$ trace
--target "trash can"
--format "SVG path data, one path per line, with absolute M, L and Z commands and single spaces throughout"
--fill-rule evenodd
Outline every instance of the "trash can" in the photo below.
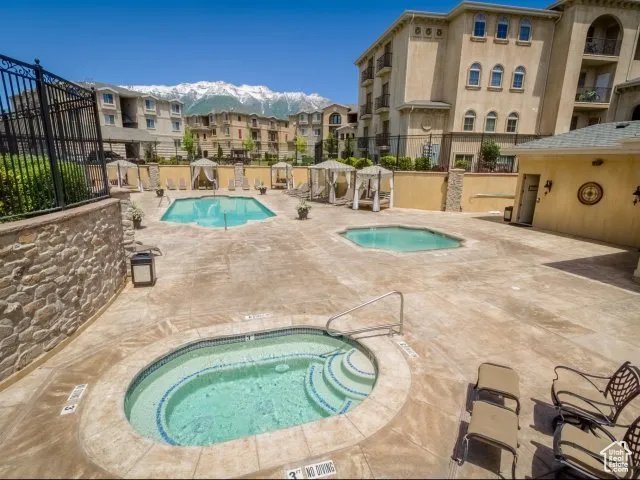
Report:
M 506 222 L 511 222 L 512 218 L 513 210 L 513 206 L 506 206 L 504 210 L 503 220 Z

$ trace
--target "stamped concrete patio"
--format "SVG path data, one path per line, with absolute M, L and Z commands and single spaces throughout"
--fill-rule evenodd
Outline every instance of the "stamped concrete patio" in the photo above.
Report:
M 332 458 L 340 477 L 496 477 L 501 467 L 508 476 L 510 459 L 491 448 L 472 443 L 468 462 L 459 467 L 451 458 L 468 421 L 468 394 L 480 362 L 491 361 L 510 365 L 520 373 L 522 403 L 518 477 L 537 476 L 553 468 L 550 391 L 554 365 L 563 364 L 594 372 L 610 372 L 625 360 L 640 362 L 640 289 L 630 279 L 637 253 L 607 245 L 505 225 L 494 217 L 395 209 L 376 213 L 314 204 L 308 222 L 295 220 L 296 201 L 277 191 L 259 197 L 278 217 L 224 231 L 158 221 L 165 208 L 151 192 L 132 195 L 148 214 L 137 240 L 159 246 L 165 254 L 157 259 L 158 283 L 152 288 L 134 288 L 129 284 L 101 316 L 63 350 L 0 394 L 0 477 L 81 477 L 140 476 L 202 477 L 247 475 L 253 477 L 284 478 L 285 470 Z M 356 412 L 325 424 L 319 436 L 313 424 L 248 439 L 235 452 L 217 456 L 205 448 L 162 447 L 149 442 L 127 453 L 133 460 L 117 472 L 106 469 L 104 459 L 119 449 L 119 439 L 104 438 L 101 448 L 87 446 L 85 428 L 91 428 L 96 436 L 112 419 L 93 416 L 93 407 L 101 402 L 100 394 L 91 390 L 98 384 L 108 401 L 110 380 L 125 386 L 131 378 L 114 374 L 115 367 L 138 354 L 218 332 L 239 332 L 300 323 L 322 324 L 327 317 L 395 288 L 405 294 L 405 335 L 383 339 L 405 357 L 393 364 L 380 357 L 381 368 L 397 375 L 398 385 L 406 382 L 407 394 L 384 393 L 400 401 L 397 413 L 375 398 L 365 400 L 386 424 L 376 429 Z M 466 244 L 459 249 L 403 254 L 364 250 L 345 241 L 335 233 L 351 225 L 394 224 L 427 227 L 464 238 Z M 391 300 L 341 324 L 361 325 L 386 320 L 397 314 L 397 307 Z M 60 411 L 75 384 L 90 385 L 75 413 L 61 416 Z M 345 442 L 332 434 L 332 425 L 339 423 L 353 432 L 354 442 Z M 403 339 L 419 354 L 409 359 L 395 343 Z M 280 449 L 284 435 L 294 439 L 297 449 Z M 245 314 L 270 313 L 269 319 L 245 320 Z M 170 192 L 176 196 L 193 196 L 193 192 Z

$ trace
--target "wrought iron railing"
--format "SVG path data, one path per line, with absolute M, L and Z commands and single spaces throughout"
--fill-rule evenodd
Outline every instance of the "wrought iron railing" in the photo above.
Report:
M 376 134 L 375 138 L 375 142 L 376 146 L 381 147 L 388 147 L 390 144 L 389 139 L 390 141 L 390 135 L 387 133 L 379 133 L 381 134 Z
M 0 55 L 0 222 L 13 220 L 64 209 L 108 197 L 109 192 L 95 90 L 84 88 L 43 69 L 37 60 L 33 65 Z
M 588 37 L 585 42 L 584 54 L 596 55 L 619 56 L 620 42 L 618 38 L 614 39 Z
M 393 66 L 392 65 L 392 53 L 390 52 L 386 52 L 376 60 L 376 71 L 380 71 L 384 68 Z
M 390 95 L 388 94 L 383 94 L 375 98 L 375 110 L 377 110 L 383 108 L 389 108 Z
M 372 114 L 372 105 L 371 103 L 367 103 L 365 104 L 360 106 L 360 116 L 368 115 Z
M 612 89 L 603 87 L 578 87 L 576 92 L 575 99 L 576 102 L 609 103 Z
M 363 70 L 362 69 L 361 76 L 361 83 L 363 83 L 368 80 L 373 80 L 374 74 L 373 67 L 374 66 L 370 65 Z

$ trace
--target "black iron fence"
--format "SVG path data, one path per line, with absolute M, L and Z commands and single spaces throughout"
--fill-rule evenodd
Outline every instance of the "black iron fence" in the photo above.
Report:
M 604 38 L 588 37 L 585 42 L 584 54 L 598 55 L 619 56 L 620 42 L 618 38 Z
M 38 61 L 33 65 L 0 55 L 0 222 L 54 211 L 109 197 L 109 188 L 105 165 L 95 92 L 79 86 L 43 69 Z
M 365 158 L 374 163 L 396 170 L 419 170 L 446 171 L 452 168 L 462 168 L 471 172 L 485 172 L 508 173 L 517 172 L 517 158 L 504 149 L 539 138 L 535 135 L 476 133 L 456 133 L 413 136 L 400 136 L 381 133 L 374 136 L 344 139 L 340 138 L 330 142 L 326 141 L 316 144 L 315 163 L 328 158 Z

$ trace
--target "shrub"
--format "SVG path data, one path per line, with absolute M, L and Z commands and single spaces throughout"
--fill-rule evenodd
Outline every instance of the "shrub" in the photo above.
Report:
M 370 159 L 366 158 L 356 158 L 358 159 L 354 159 L 354 165 L 353 165 L 356 169 L 360 169 L 373 165 L 373 163 Z
M 430 158 L 426 157 L 417 157 L 415 160 L 415 170 L 420 171 L 427 171 L 431 169 L 431 163 Z
M 314 157 L 305 155 L 306 156 L 302 156 L 301 163 L 301 164 L 306 166 L 315 164 L 314 163 Z
M 396 157 L 391 155 L 387 155 L 380 158 L 380 165 L 383 167 L 388 169 L 392 169 L 396 167 Z
M 412 159 L 409 157 L 403 156 L 405 157 L 398 157 L 397 164 L 397 169 L 400 170 L 413 170 L 414 168 Z
M 455 168 L 461 169 L 465 169 L 465 170 L 469 169 L 470 166 L 467 161 L 461 160 L 460 159 L 455 161 Z

